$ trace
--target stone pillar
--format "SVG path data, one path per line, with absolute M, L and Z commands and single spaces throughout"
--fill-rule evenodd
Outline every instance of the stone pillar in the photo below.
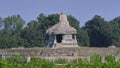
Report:
M 2 53 L 2 59 L 5 59 L 5 57 Z
M 115 56 L 115 61 L 118 61 L 119 59 L 119 57 L 117 56 Z
M 102 63 L 103 62 L 105 62 L 105 56 L 101 56 Z
M 27 56 L 26 61 L 27 63 L 31 61 L 31 57 L 29 56 Z
M 77 46 L 77 39 L 75 34 L 74 37 L 75 35 L 75 39 L 74 39 Z
M 65 35 L 62 35 L 62 43 L 65 43 Z
M 56 36 L 55 34 L 54 44 L 58 43 L 56 41 Z
M 76 35 L 74 35 L 75 39 L 76 41 Z
M 55 35 L 53 47 L 54 49 L 56 47 L 56 43 L 57 43 L 56 39 L 56 35 Z
M 87 60 L 88 58 L 88 62 L 91 62 L 91 56 L 88 56 Z

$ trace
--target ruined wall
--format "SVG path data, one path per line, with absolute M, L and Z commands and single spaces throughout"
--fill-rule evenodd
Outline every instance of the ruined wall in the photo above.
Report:
M 81 58 L 86 58 L 93 55 L 94 54 L 100 54 L 98 55 L 105 57 L 103 56 L 110 55 L 117 55 L 115 56 L 120 57 L 120 48 L 98 48 L 90 47 L 92 48 L 86 47 L 81 47 L 79 48 L 60 48 L 56 49 L 44 48 L 30 48 L 16 49 L 0 49 L 0 56 L 5 56 L 5 57 L 18 54 L 18 55 L 27 56 L 32 56 L 36 57 L 49 58 L 53 57 L 56 58 L 54 57 L 60 58 L 64 58 L 62 57 L 67 58 L 68 58 L 68 57 L 73 59 L 74 58 L 78 57 Z

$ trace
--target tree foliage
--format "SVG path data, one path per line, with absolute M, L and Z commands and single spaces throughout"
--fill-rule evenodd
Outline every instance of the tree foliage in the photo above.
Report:
M 15 15 L 11 16 L 8 16 L 8 17 L 4 19 L 4 28 L 5 26 L 4 30 L 6 33 L 15 35 L 19 34 L 21 30 L 22 30 L 25 23 L 25 22 L 21 17 L 20 15 Z
M 84 27 L 84 28 L 88 33 L 90 40 L 90 46 L 97 47 L 105 47 L 109 46 L 114 45 L 119 47 L 120 45 L 120 26 L 119 28 L 120 24 L 120 17 L 117 17 L 112 20 L 108 22 L 103 19 L 105 18 L 101 18 L 101 17 L 97 15 L 91 20 L 90 20 L 87 22 L 86 23 Z
M 24 21 L 24 19 L 19 15 L 15 15 L 9 16 L 5 18 L 0 17 L 0 48 L 4 48 L 21 47 L 43 47 L 45 46 L 46 32 L 47 29 L 59 22 L 59 14 L 51 14 L 47 16 L 45 14 L 41 13 L 41 15 L 40 13 L 36 19 L 37 20 L 32 20 L 29 22 L 28 23 Z M 80 23 L 76 18 L 71 15 L 68 15 L 68 21 L 69 21 L 71 26 L 77 29 L 77 37 L 78 45 L 81 46 L 101 47 L 107 47 L 111 45 L 120 46 L 120 17 L 117 17 L 110 21 L 105 21 L 105 19 L 98 15 L 96 15 L 90 20 L 85 23 L 85 27 L 84 25 L 81 29 L 80 24 Z
M 90 20 L 86 23 L 84 29 L 85 27 L 85 31 L 86 29 L 90 38 L 90 46 L 95 47 L 104 47 L 109 46 L 109 42 L 108 44 L 109 40 L 106 35 L 105 36 L 103 31 L 105 31 L 104 28 L 106 27 L 103 27 L 107 25 L 107 23 L 104 19 L 97 15 L 95 16 L 94 17 L 92 20 Z
M 40 47 L 44 46 L 44 38 L 42 37 L 44 37 L 42 32 L 43 31 L 39 29 L 39 24 L 35 21 L 33 21 L 35 20 L 31 21 L 27 24 L 27 28 L 26 26 L 23 31 L 21 33 L 21 37 L 23 38 L 24 42 L 23 42 L 25 47 Z

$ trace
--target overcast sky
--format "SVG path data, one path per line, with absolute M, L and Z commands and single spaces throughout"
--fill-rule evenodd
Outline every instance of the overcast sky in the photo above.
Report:
M 80 26 L 83 26 L 85 22 L 93 18 L 94 15 L 99 15 L 104 18 L 108 21 L 118 16 L 120 16 L 120 0 L 0 0 L 0 17 L 5 18 L 5 17 L 17 14 L 20 14 L 25 21 L 28 22 L 31 20 L 33 20 L 37 18 L 37 16 L 41 13 L 45 13 L 43 14 L 47 15 L 55 13 L 60 13 L 64 10 L 68 15 L 71 15 L 77 18 L 80 22 Z

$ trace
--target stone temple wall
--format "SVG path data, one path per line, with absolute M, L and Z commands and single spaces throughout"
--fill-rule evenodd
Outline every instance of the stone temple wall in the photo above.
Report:
M 0 56 L 3 57 L 7 57 L 18 54 L 18 55 L 25 56 L 38 57 L 46 59 L 52 59 L 59 58 L 72 59 L 79 58 L 83 59 L 84 58 L 89 58 L 87 57 L 91 56 L 95 54 L 98 54 L 103 57 L 105 57 L 107 55 L 116 55 L 119 59 L 120 57 L 120 48 L 101 48 L 89 47 L 91 48 L 87 47 L 81 47 L 79 48 L 60 48 L 56 49 L 44 48 L 24 48 L 18 49 L 20 48 L 8 49 L 0 49 Z

